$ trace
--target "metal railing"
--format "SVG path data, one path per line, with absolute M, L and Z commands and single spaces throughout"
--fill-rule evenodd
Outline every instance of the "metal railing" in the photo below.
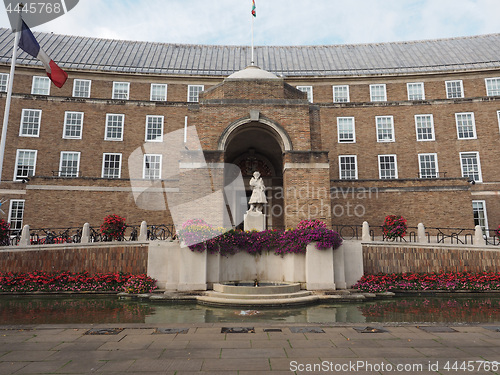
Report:
M 370 227 L 370 237 L 372 241 L 387 241 L 385 242 L 445 244 L 474 245 L 476 229 L 425 227 L 425 240 L 418 238 L 418 227 L 408 227 L 405 237 L 387 238 L 384 234 L 382 226 Z M 30 229 L 29 234 L 29 244 L 35 245 L 82 243 L 83 228 L 70 227 L 68 228 L 50 228 Z M 88 242 L 93 243 L 116 241 L 122 241 L 127 242 L 138 241 L 141 233 L 141 224 L 127 225 L 123 237 L 113 238 L 102 234 L 99 226 L 89 227 L 89 233 Z M 163 241 L 176 240 L 178 236 L 173 224 L 160 224 L 158 225 L 147 225 L 147 232 L 143 238 L 148 241 Z M 363 233 L 363 225 L 333 224 L 332 229 L 338 233 L 343 240 L 361 240 Z M 21 239 L 21 230 L 10 230 L 8 238 L 0 242 L 0 246 L 18 246 Z M 490 246 L 500 246 L 500 240 L 495 229 L 485 229 L 483 233 L 484 242 Z M 284 230 L 283 226 L 276 226 L 267 229 Z
M 159 225 L 148 225 L 147 230 L 147 240 L 162 240 L 164 241 L 169 240 L 173 240 L 177 239 L 177 235 L 174 224 L 161 224 Z
M 345 240 L 361 240 L 362 236 L 362 225 L 342 225 L 334 224 L 333 226 L 332 224 L 332 229 L 338 233 L 344 241 Z
M 450 228 L 426 227 L 425 230 L 426 243 L 466 245 L 474 245 L 476 231 L 475 228 L 470 229 L 466 228 Z M 397 238 L 394 239 L 386 237 L 383 232 L 382 226 L 378 227 L 370 227 L 370 236 L 373 241 L 378 240 L 392 242 L 398 242 L 417 243 L 421 242 L 418 236 L 418 227 L 408 227 L 408 229 L 405 237 Z M 498 246 L 500 245 L 500 239 L 495 234 L 495 230 L 488 229 L 483 231 L 483 237 L 487 245 Z

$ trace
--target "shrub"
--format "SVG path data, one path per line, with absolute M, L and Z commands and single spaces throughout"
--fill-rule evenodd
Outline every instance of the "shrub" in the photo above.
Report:
M 318 220 L 303 220 L 297 225 L 297 229 L 308 229 L 327 228 L 327 224 L 322 221 Z
M 304 224 L 301 229 L 296 229 L 284 231 L 272 230 L 258 231 L 251 231 L 233 230 L 227 231 L 222 228 L 212 228 L 207 224 L 202 226 L 198 225 L 185 226 L 179 233 L 180 238 L 187 244 L 192 251 L 202 252 L 206 250 L 209 254 L 219 253 L 224 256 L 234 254 L 240 251 L 245 251 L 251 254 L 260 254 L 265 251 L 273 251 L 278 255 L 283 255 L 287 253 L 305 253 L 307 245 L 312 242 L 316 242 L 318 249 L 323 250 L 333 247 L 335 249 L 339 247 L 342 243 L 342 239 L 338 233 L 332 230 L 326 228 L 326 224 L 318 221 Z
M 401 216 L 397 215 L 388 215 L 385 219 L 382 227 L 383 233 L 385 238 L 390 239 L 402 238 L 406 235 L 407 229 L 407 220 Z
M 118 240 L 123 239 L 126 227 L 125 219 L 117 215 L 109 215 L 103 219 L 104 221 L 100 228 L 102 234 L 109 240 L 113 239 Z
M 201 219 L 192 219 L 185 222 L 182 226 L 182 229 L 178 233 L 179 238 L 194 251 L 203 252 L 206 246 L 212 247 L 216 245 L 212 240 L 213 238 L 217 237 L 227 231 L 223 228 L 215 228 Z
M 10 223 L 6 222 L 3 218 L 0 221 L 0 246 L 6 246 L 10 245 Z

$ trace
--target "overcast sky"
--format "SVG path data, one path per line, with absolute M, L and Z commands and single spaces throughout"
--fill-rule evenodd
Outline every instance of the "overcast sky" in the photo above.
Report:
M 443 38 L 484 34 L 500 32 L 500 0 L 256 0 L 257 16 L 255 20 L 255 45 L 309 45 L 366 43 Z M 64 34 L 105 38 L 172 43 L 240 45 L 251 45 L 251 0 L 80 0 L 79 4 L 65 15 L 46 24 L 38 26 L 32 30 Z M 5 11 L 1 11 L 0 27 L 10 27 Z

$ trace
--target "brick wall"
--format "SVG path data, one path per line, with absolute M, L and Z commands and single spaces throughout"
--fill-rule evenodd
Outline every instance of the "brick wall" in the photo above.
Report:
M 428 227 L 474 228 L 472 209 L 470 185 L 465 179 L 459 179 L 438 179 L 362 180 L 349 181 L 343 180 L 332 180 L 330 193 L 332 200 L 332 219 L 334 224 L 355 225 L 367 221 L 372 227 L 381 226 L 386 215 L 401 215 L 408 220 L 408 226 L 415 227 L 420 223 L 424 223 Z
M 437 153 L 440 172 L 447 172 L 446 177 L 461 178 L 460 152 L 479 151 L 484 184 L 477 184 L 465 190 L 449 189 L 449 180 L 436 180 L 441 190 L 409 190 L 411 183 L 420 188 L 428 182 L 384 181 L 377 185 L 398 189 L 379 193 L 378 198 L 367 203 L 362 218 L 332 213 L 338 223 L 360 224 L 365 219 L 378 225 L 386 214 L 397 211 L 408 217 L 412 226 L 421 221 L 432 226 L 472 227 L 473 223 L 471 200 L 485 200 L 490 228 L 500 224 L 500 165 L 500 136 L 497 113 L 500 108 L 500 97 L 486 97 L 485 78 L 499 76 L 498 71 L 458 71 L 446 74 L 421 72 L 418 76 L 306 77 L 257 82 L 243 81 L 223 81 L 223 77 L 123 74 L 71 71 L 69 82 L 60 90 L 52 86 L 50 97 L 30 95 L 33 75 L 45 76 L 42 69 L 19 66 L 16 73 L 4 168 L 3 182 L 13 178 L 17 148 L 38 150 L 36 176 L 50 176 L 59 169 L 61 151 L 81 151 L 80 174 L 89 179 L 42 181 L 35 178 L 28 185 L 42 184 L 116 187 L 115 191 L 100 192 L 85 190 L 26 190 L 26 184 L 2 182 L 2 197 L 6 199 L 26 199 L 25 223 L 34 226 L 81 226 L 84 222 L 99 223 L 107 213 L 116 213 L 128 217 L 133 222 L 170 222 L 170 214 L 163 210 L 143 210 L 136 206 L 133 193 L 123 190 L 129 182 L 113 181 L 100 181 L 103 153 L 122 153 L 122 178 L 129 179 L 128 156 L 145 144 L 145 124 L 147 115 L 161 115 L 165 117 L 164 133 L 183 129 L 185 116 L 189 117 L 188 123 L 196 127 L 205 152 L 217 150 L 220 136 L 229 125 L 249 116 L 250 110 L 258 110 L 261 116 L 280 126 L 289 137 L 294 151 L 328 151 L 330 180 L 339 179 L 338 155 L 357 155 L 359 180 L 356 186 L 363 187 L 378 179 L 378 154 L 397 154 L 399 179 L 413 180 L 418 176 L 418 153 Z M 40 137 L 18 137 L 22 109 L 43 109 Z M 84 111 L 83 136 L 81 140 L 62 138 L 65 111 Z M 458 140 L 454 115 L 459 112 L 474 112 L 478 139 Z M 125 114 L 124 140 L 120 142 L 104 141 L 106 113 Z M 416 141 L 414 118 L 415 114 L 433 114 L 436 140 L 429 142 Z M 354 116 L 356 126 L 356 144 L 337 143 L 337 118 L 341 116 Z M 379 143 L 376 139 L 375 116 L 394 116 L 395 142 Z M 73 82 L 75 78 L 92 79 L 91 99 L 71 98 Z M 463 79 L 465 99 L 446 100 L 445 80 Z M 425 101 L 413 102 L 407 100 L 407 82 L 423 82 L 425 86 Z M 113 81 L 130 82 L 130 101 L 111 100 Z M 151 83 L 166 83 L 168 87 L 167 103 L 149 102 Z M 388 102 L 370 103 L 369 84 L 386 83 Z M 332 104 L 332 85 L 349 85 L 350 103 Z M 188 84 L 203 84 L 207 92 L 200 95 L 201 103 L 186 103 Z M 286 184 L 322 178 L 316 172 L 303 169 L 288 177 Z M 305 100 L 305 94 L 294 89 L 299 84 L 313 86 L 315 105 L 309 105 Z M 278 136 L 269 131 L 259 133 L 259 137 Z M 4 104 L 6 94 L 0 94 L 0 111 Z M 255 122 L 247 124 L 262 129 L 266 127 Z M 359 201 L 346 199 L 340 205 Z M 0 70 L 8 73 L 8 66 L 2 66 Z M 332 187 L 343 186 L 334 181 Z M 172 165 L 172 157 L 165 165 Z M 332 199 L 332 207 L 339 203 Z
M 462 272 L 466 271 L 473 272 L 498 272 L 500 269 L 500 248 L 496 249 L 489 248 L 489 249 L 474 247 L 441 245 L 401 244 L 387 244 L 363 244 L 363 262 L 365 274 L 392 273 L 402 273 L 406 272 L 425 273 L 448 272 Z
M 136 202 L 129 180 L 79 179 L 47 178 L 38 177 L 31 181 L 24 197 L 27 209 L 25 213 L 24 224 L 28 224 L 32 228 L 56 228 L 83 227 L 83 223 L 88 223 L 93 227 L 99 227 L 102 223 L 105 216 L 115 214 L 126 218 L 127 224 L 139 225 L 142 221 L 155 225 L 172 223 L 169 211 L 164 209 L 166 202 L 166 196 L 162 193 L 144 193 L 138 196 Z M 177 188 L 177 181 L 164 183 L 165 187 L 173 186 Z
M 47 272 L 61 271 L 99 273 L 110 273 L 121 272 L 137 274 L 147 273 L 148 245 L 136 243 L 132 244 L 102 244 L 82 246 L 83 245 L 60 245 L 15 249 L 0 249 L 0 267 L 1 271 L 18 272 L 29 272 L 37 270 Z

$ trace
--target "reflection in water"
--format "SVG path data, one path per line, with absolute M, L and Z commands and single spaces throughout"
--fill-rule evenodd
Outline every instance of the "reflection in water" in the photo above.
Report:
M 154 307 L 147 304 L 138 302 L 132 303 L 120 303 L 116 296 L 110 297 L 67 297 L 63 296 L 57 297 L 40 297 L 24 296 L 14 297 L 0 296 L 0 324 L 54 324 L 77 323 L 140 323 L 144 322 L 146 316 L 153 313 Z
M 491 323 L 500 321 L 500 298 L 426 298 L 420 297 L 411 299 L 400 299 L 388 303 L 385 301 L 374 304 L 366 304 L 359 307 L 363 315 L 371 322 L 385 322 L 389 321 L 400 322 L 442 322 Z
M 278 323 L 334 323 L 405 322 L 477 322 L 488 323 L 500 321 L 500 298 L 465 298 L 425 297 L 400 298 L 362 303 L 340 304 L 326 304 L 280 309 L 260 309 L 244 310 L 236 308 L 217 308 L 191 304 L 157 302 L 142 300 L 119 299 L 115 296 L 105 297 L 67 297 L 0 296 L 0 324 L 111 323 L 225 323 L 273 322 Z

